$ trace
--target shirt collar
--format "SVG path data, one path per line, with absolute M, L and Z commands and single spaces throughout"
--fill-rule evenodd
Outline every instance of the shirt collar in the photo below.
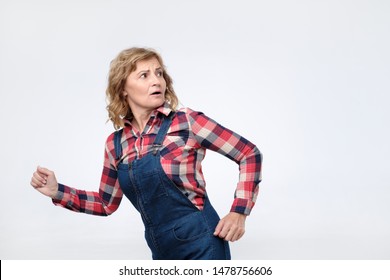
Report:
M 172 110 L 170 107 L 169 103 L 166 100 L 162 105 L 154 110 L 151 115 L 150 118 L 154 118 L 160 113 L 166 116 L 168 116 Z M 131 120 L 127 119 L 124 120 L 124 125 L 128 127 L 132 127 L 131 122 Z
M 162 105 L 154 111 L 160 112 L 166 116 L 168 116 L 171 112 L 172 110 L 168 102 L 166 100 L 163 105 Z

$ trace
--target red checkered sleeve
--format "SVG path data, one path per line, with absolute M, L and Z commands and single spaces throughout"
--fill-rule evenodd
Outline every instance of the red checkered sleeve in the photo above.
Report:
M 234 200 L 230 211 L 249 215 L 255 203 L 259 190 L 258 186 L 261 180 L 262 155 L 255 145 L 236 133 L 224 127 L 200 112 L 191 111 L 190 118 L 191 128 L 196 141 L 203 147 L 217 152 L 236 162 L 239 166 L 239 180 L 235 192 Z
M 106 147 L 104 157 L 104 163 L 99 190 L 98 192 L 81 190 L 77 189 L 61 184 L 59 184 L 59 188 L 55 198 L 52 200 L 54 204 L 76 212 L 80 212 L 95 215 L 106 216 L 112 214 L 119 207 L 123 194 L 119 186 L 116 169 L 112 166 L 111 162 L 113 162 L 112 147 L 112 139 L 113 135 L 110 135 L 106 143 Z

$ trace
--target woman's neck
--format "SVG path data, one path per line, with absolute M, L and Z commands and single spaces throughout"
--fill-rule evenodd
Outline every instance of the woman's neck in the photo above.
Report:
M 134 127 L 141 133 L 143 132 L 148 122 L 153 111 L 154 110 L 146 111 L 147 110 L 140 112 L 133 112 L 133 118 L 131 124 L 132 122 L 133 127 Z

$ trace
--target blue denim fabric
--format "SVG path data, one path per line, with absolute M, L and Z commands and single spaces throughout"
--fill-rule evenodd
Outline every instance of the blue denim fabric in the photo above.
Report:
M 228 242 L 213 235 L 216 226 L 220 219 L 206 195 L 203 210 L 199 210 L 178 188 L 165 173 L 160 162 L 160 148 L 175 113 L 171 114 L 165 118 L 154 141 L 154 150 L 143 157 L 128 164 L 118 163 L 118 178 L 121 189 L 141 215 L 145 228 L 145 238 L 155 260 L 180 259 L 226 260 L 231 258 Z M 122 130 L 117 132 L 114 139 L 117 158 L 121 156 L 122 152 L 120 141 Z

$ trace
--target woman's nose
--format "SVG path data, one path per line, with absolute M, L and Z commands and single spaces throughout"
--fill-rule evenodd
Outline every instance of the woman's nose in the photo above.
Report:
M 152 84 L 155 85 L 160 85 L 161 83 L 159 77 L 157 75 L 153 74 L 152 76 L 151 74 Z

